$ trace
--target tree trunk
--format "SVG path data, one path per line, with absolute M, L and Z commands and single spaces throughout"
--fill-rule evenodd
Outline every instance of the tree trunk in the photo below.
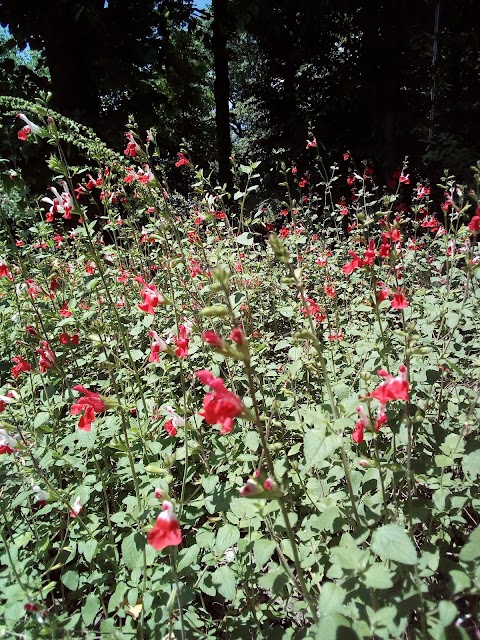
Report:
M 228 0 L 213 0 L 212 4 L 213 10 L 213 24 L 212 43 L 215 77 L 214 85 L 215 113 L 219 171 L 219 181 L 221 185 L 226 185 L 226 190 L 229 194 L 229 201 L 233 195 L 233 178 L 230 159 L 232 151 L 230 132 L 229 103 L 230 91 L 227 50 L 227 10 Z

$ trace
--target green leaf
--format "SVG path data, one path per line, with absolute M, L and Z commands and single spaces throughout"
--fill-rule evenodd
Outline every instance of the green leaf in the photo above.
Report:
M 435 463 L 438 467 L 442 468 L 446 467 L 453 466 L 455 463 L 454 459 L 449 456 L 443 455 L 444 454 L 440 454 L 435 456 Z
M 245 437 L 244 443 L 246 448 L 250 449 L 252 451 L 256 451 L 258 448 L 260 444 L 260 439 L 258 433 L 255 431 L 248 431 Z
M 240 538 L 240 534 L 237 527 L 230 524 L 226 524 L 219 529 L 217 535 L 215 544 L 215 548 L 218 553 L 223 553 L 228 549 L 233 547 Z
M 212 575 L 212 582 L 219 594 L 223 596 L 227 600 L 233 600 L 236 593 L 236 578 L 235 574 L 231 568 L 227 566 L 220 566 Z
M 367 569 L 361 577 L 363 582 L 368 588 L 379 589 L 387 589 L 393 586 L 393 572 L 389 571 L 382 563 L 375 563 Z
M 459 556 L 461 561 L 465 562 L 469 562 L 474 560 L 480 556 L 480 525 L 470 534 L 468 542 L 465 545 L 461 550 Z
M 73 591 L 77 590 L 79 582 L 79 576 L 77 571 L 72 570 L 68 570 L 61 576 L 61 580 L 64 585 L 69 589 Z
M 122 553 L 122 558 L 125 564 L 130 570 L 141 565 L 143 561 L 143 549 L 145 545 L 145 538 L 137 532 L 131 532 L 127 537 L 123 539 L 121 547 Z
M 458 612 L 456 607 L 451 601 L 442 600 L 439 604 L 439 618 L 441 623 L 443 627 L 448 627 L 454 621 L 456 617 Z
M 87 539 L 80 547 L 79 543 L 79 550 L 84 556 L 87 562 L 91 562 L 96 553 L 97 547 L 97 541 L 94 539 Z
M 478 449 L 464 456 L 462 460 L 462 469 L 465 474 L 471 476 L 471 479 L 474 480 L 480 475 L 480 449 Z
M 100 608 L 100 600 L 95 594 L 91 593 L 87 596 L 85 604 L 82 608 L 82 618 L 84 623 L 86 627 L 91 626 Z
M 249 232 L 245 232 L 240 235 L 235 238 L 235 239 L 237 243 L 242 245 L 249 246 L 253 245 L 254 239 L 253 233 Z
M 37 414 L 34 420 L 33 424 L 34 428 L 37 428 L 41 426 L 50 420 L 50 414 L 46 412 L 42 412 L 38 414 Z
M 454 570 L 450 570 L 449 574 L 453 584 L 453 591 L 454 595 L 461 593 L 469 589 L 471 585 L 471 581 L 468 575 L 464 571 Z
M 261 538 L 254 543 L 253 553 L 257 568 L 263 568 L 267 563 L 270 559 L 274 551 L 275 551 L 276 545 L 274 541 Z
M 417 553 L 412 541 L 404 529 L 395 524 L 389 524 L 381 527 L 374 532 L 372 536 L 371 548 L 373 552 L 383 559 L 391 560 L 402 564 L 413 565 L 417 564 Z
M 292 318 L 294 315 L 294 308 L 291 306 L 283 306 L 278 308 L 278 312 L 284 317 L 288 318 Z
M 271 592 L 276 595 L 281 593 L 286 585 L 289 583 L 289 579 L 288 575 L 285 570 L 281 567 L 276 567 L 278 568 L 269 571 L 258 579 L 258 583 L 260 587 L 266 590 Z
M 337 613 L 320 618 L 321 619 L 315 629 L 314 636 L 313 635 L 314 640 L 355 640 L 359 637 L 351 631 L 350 624 L 344 616 L 338 613 Z
M 115 590 L 110 598 L 108 606 L 108 613 L 115 612 L 120 606 L 125 598 L 125 593 L 127 592 L 128 588 L 127 584 L 122 582 L 118 582 L 116 586 Z
M 327 582 L 322 585 L 319 601 L 319 612 L 321 617 L 335 613 L 343 612 L 343 604 L 345 599 L 346 593 L 345 589 L 344 589 L 334 582 Z
M 177 570 L 179 574 L 187 567 L 189 567 L 194 564 L 195 564 L 198 559 L 200 549 L 198 545 L 194 544 L 185 549 L 180 552 L 177 566 Z
M 312 429 L 305 432 L 304 439 L 304 453 L 306 465 L 305 472 L 307 472 L 312 466 L 317 465 L 322 462 L 332 454 L 341 444 L 342 438 L 336 434 L 326 435 L 326 430 L 322 428 L 320 429 Z

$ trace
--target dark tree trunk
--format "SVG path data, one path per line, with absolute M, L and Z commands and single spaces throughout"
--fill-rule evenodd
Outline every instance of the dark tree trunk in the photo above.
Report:
M 51 76 L 52 86 L 52 107 L 64 115 L 91 126 L 98 122 L 100 104 L 95 73 L 95 43 L 98 37 L 93 27 L 82 14 L 74 16 L 73 9 L 67 2 L 48 2 L 46 15 L 51 19 L 44 19 L 43 30 L 46 57 Z
M 230 159 L 232 151 L 230 132 L 229 103 L 230 91 L 227 50 L 227 10 L 228 0 L 213 0 L 212 4 L 213 10 L 213 22 L 212 45 L 214 63 L 215 79 L 214 83 L 215 113 L 219 170 L 219 181 L 221 185 L 225 184 L 230 197 L 233 195 L 233 178 Z

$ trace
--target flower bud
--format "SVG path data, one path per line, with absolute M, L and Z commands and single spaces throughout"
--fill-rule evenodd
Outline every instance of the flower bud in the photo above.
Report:
M 240 496 L 245 497 L 253 497 L 262 493 L 263 493 L 262 487 L 259 482 L 253 479 L 249 478 L 244 486 L 239 490 Z

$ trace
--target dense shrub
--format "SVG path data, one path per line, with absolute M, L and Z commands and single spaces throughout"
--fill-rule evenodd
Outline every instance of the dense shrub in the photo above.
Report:
M 40 135 L 54 147 L 49 163 L 56 175 L 33 222 L 3 214 L 0 269 L 1 358 L 0 440 L 2 485 L 1 627 L 6 637 L 205 638 L 466 638 L 477 631 L 480 544 L 478 478 L 480 473 L 478 316 L 480 309 L 477 192 L 444 175 L 442 210 L 433 211 L 428 183 L 412 184 L 406 166 L 389 188 L 377 184 L 371 167 L 356 167 L 348 153 L 327 171 L 319 155 L 307 176 L 283 166 L 284 201 L 265 198 L 257 210 L 249 207 L 250 194 L 262 194 L 257 164 L 237 167 L 233 215 L 224 209 L 221 193 L 180 153 L 176 169 L 191 174 L 195 193 L 189 201 L 169 192 L 152 159 L 154 134 L 145 145 L 132 129 L 125 152 L 131 165 L 100 162 L 92 172 L 68 167 L 57 126 L 44 106 Z M 31 128 L 21 136 L 35 141 Z

